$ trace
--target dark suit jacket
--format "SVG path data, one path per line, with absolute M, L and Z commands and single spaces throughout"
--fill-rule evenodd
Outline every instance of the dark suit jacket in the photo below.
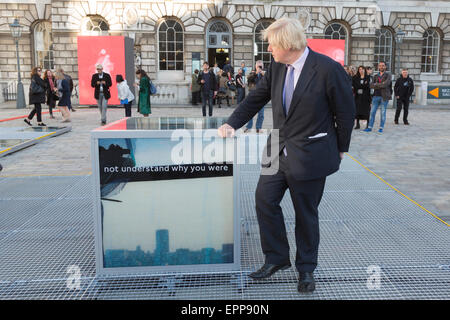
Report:
M 242 127 L 267 103 L 272 100 L 273 123 L 274 129 L 279 129 L 279 149 L 272 152 L 270 136 L 266 147 L 271 154 L 267 164 L 268 167 L 286 146 L 288 164 L 295 178 L 299 180 L 309 180 L 321 178 L 336 172 L 339 168 L 340 158 L 339 152 L 347 152 L 349 149 L 351 134 L 355 116 L 355 105 L 350 81 L 342 66 L 330 58 L 310 50 L 296 86 L 289 111 L 286 116 L 282 105 L 284 81 L 286 73 L 286 65 L 272 61 L 268 70 L 256 87 L 237 108 L 226 122 L 235 129 Z M 310 138 L 320 133 L 327 134 L 317 138 Z
M 404 99 L 409 99 L 411 96 L 414 90 L 414 83 L 412 79 L 408 76 L 406 79 L 401 76 L 396 80 L 394 88 L 395 95 L 400 97 Z
M 103 86 L 103 93 L 106 100 L 110 99 L 110 93 L 109 89 L 112 85 L 112 81 L 110 75 L 107 73 L 103 72 L 103 79 L 101 79 L 107 83 Z M 94 95 L 95 99 L 99 99 L 100 85 L 97 85 L 97 81 L 100 81 L 98 72 L 92 75 L 91 83 L 91 87 L 95 88 Z

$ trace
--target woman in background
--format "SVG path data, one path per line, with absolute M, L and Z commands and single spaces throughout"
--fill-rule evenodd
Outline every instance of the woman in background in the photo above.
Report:
M 58 91 L 55 77 L 52 72 L 51 70 L 47 69 L 44 74 L 44 80 L 46 83 L 47 87 L 46 92 L 47 104 L 49 108 L 49 112 L 51 120 L 56 118 L 53 115 L 53 109 L 54 109 L 56 105 L 56 101 L 59 100 Z
M 134 99 L 134 96 L 129 87 L 126 79 L 123 79 L 123 76 L 119 74 L 120 75 L 116 75 L 116 79 L 118 92 L 118 97 L 120 101 L 120 103 L 124 105 L 125 111 L 125 117 L 131 117 L 132 112 L 131 111 L 131 106 Z
M 355 129 L 360 129 L 360 120 L 366 120 L 366 128 L 368 125 L 370 110 L 371 99 L 370 88 L 370 77 L 367 73 L 365 67 L 359 65 L 357 74 L 352 78 L 352 85 L 354 92 L 356 111 L 355 116 L 356 120 L 356 124 Z
M 70 103 L 70 88 L 68 80 L 65 78 L 63 73 L 59 71 L 57 72 L 56 72 L 55 76 L 57 80 L 57 86 L 59 94 L 59 100 L 58 107 L 63 117 L 63 121 L 61 122 L 71 122 L 70 115 L 70 113 L 68 107 Z
M 29 104 L 35 105 L 30 113 L 27 118 L 24 119 L 24 122 L 31 126 L 32 126 L 31 121 L 36 113 L 38 126 L 47 126 L 42 121 L 42 114 L 41 116 L 42 109 L 41 104 L 45 103 L 46 85 L 45 81 L 41 77 L 41 72 L 43 70 L 39 67 L 33 67 L 31 74 L 31 81 L 29 93 Z
M 140 69 L 136 71 L 136 74 L 139 80 L 139 91 L 138 108 L 138 112 L 142 114 L 143 114 L 144 117 L 149 117 L 147 116 L 151 113 L 150 94 L 150 80 L 148 76 L 144 70 Z M 137 84 L 134 85 L 137 86 Z

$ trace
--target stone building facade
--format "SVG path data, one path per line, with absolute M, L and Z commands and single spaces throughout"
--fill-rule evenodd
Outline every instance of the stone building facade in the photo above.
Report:
M 299 18 L 304 25 L 309 38 L 338 38 L 346 40 L 345 64 L 371 66 L 382 60 L 387 60 L 389 69 L 398 71 L 400 67 L 406 67 L 417 84 L 416 99 L 419 103 L 425 101 L 426 89 L 420 90 L 422 84 L 450 85 L 450 1 L 413 1 L 409 0 L 389 1 L 345 1 L 197 0 L 142 1 L 138 0 L 107 1 L 101 0 L 0 0 L 0 83 L 3 89 L 17 80 L 17 66 L 15 44 L 8 27 L 16 17 L 24 27 L 19 46 L 21 72 L 25 85 L 29 82 L 29 72 L 33 66 L 40 65 L 45 68 L 61 67 L 78 82 L 77 35 L 125 35 L 135 40 L 135 64 L 147 71 L 158 88 L 158 95 L 153 98 L 154 103 L 169 104 L 189 102 L 191 74 L 201 61 L 220 62 L 228 56 L 236 70 L 243 60 L 247 66 L 253 66 L 257 58 L 268 62 L 267 44 L 260 40 L 258 34 L 273 21 L 284 16 Z M 400 29 L 406 33 L 401 44 L 395 42 Z

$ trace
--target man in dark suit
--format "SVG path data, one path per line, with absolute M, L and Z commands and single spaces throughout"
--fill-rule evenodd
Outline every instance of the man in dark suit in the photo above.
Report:
M 103 72 L 103 68 L 101 64 L 96 65 L 97 73 L 93 74 L 91 80 L 91 86 L 95 89 L 94 96 L 97 101 L 99 110 L 101 114 L 101 123 L 102 125 L 106 124 L 106 119 L 107 103 L 110 98 L 110 92 L 109 88 L 112 86 L 112 82 L 111 77 L 107 72 Z
M 313 272 L 317 265 L 319 241 L 319 229 L 318 208 L 324 189 L 326 177 L 337 171 L 344 153 L 348 152 L 355 113 L 355 107 L 350 81 L 341 65 L 329 58 L 313 51 L 307 47 L 306 38 L 303 28 L 298 19 L 282 18 L 274 23 L 262 33 L 269 43 L 268 51 L 272 53 L 273 59 L 264 77 L 237 108 L 218 132 L 221 137 L 232 137 L 235 131 L 247 122 L 268 102 L 272 100 L 273 123 L 274 129 L 270 135 L 278 134 L 278 145 L 274 145 L 269 137 L 266 148 L 271 154 L 268 161 L 263 159 L 263 167 L 256 191 L 256 209 L 260 232 L 262 249 L 265 256 L 265 263 L 261 268 L 249 275 L 254 279 L 263 279 L 269 277 L 276 272 L 290 267 L 289 248 L 282 210 L 280 204 L 286 190 L 289 189 L 295 210 L 296 219 L 295 232 L 297 249 L 295 263 L 299 273 L 298 292 L 311 292 L 315 290 L 315 282 Z M 264 167 L 277 169 L 267 172 Z

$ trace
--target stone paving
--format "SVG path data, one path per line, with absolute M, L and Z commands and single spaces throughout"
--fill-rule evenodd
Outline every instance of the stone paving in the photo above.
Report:
M 394 109 L 388 109 L 385 131 L 382 135 L 375 132 L 367 133 L 358 130 L 354 130 L 349 154 L 394 187 L 445 221 L 450 222 L 450 108 L 440 108 L 411 108 L 409 118 L 411 125 L 393 125 Z M 13 154 L 0 158 L 0 162 L 4 168 L 0 175 L 5 177 L 24 176 L 38 176 L 85 175 L 91 173 L 90 142 L 90 131 L 100 125 L 100 115 L 96 109 L 78 108 L 78 112 L 72 113 L 72 131 L 58 137 L 48 139 L 36 145 Z M 201 116 L 201 108 L 188 106 L 154 106 L 152 116 Z M 15 117 L 27 114 L 29 110 L 19 110 L 0 107 L 0 119 Z M 124 117 L 124 109 L 110 108 L 108 112 L 108 123 Z M 0 122 L 1 127 L 9 127 L 25 126 L 22 119 Z M 234 108 L 214 108 L 214 116 L 229 116 Z M 271 108 L 266 108 L 264 124 L 263 128 L 270 128 L 272 124 Z M 43 121 L 48 125 L 58 125 L 59 120 L 50 120 L 48 114 L 43 116 Z M 374 129 L 378 128 L 379 115 L 377 115 Z M 138 116 L 134 108 L 132 116 Z

